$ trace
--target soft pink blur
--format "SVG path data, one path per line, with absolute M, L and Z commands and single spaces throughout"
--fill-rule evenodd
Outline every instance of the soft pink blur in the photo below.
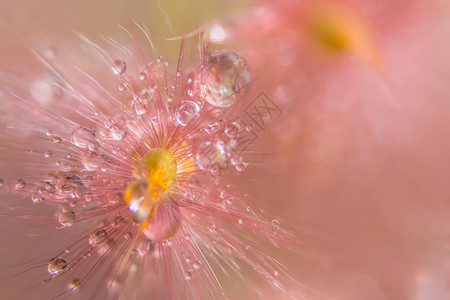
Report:
M 282 224 L 297 224 L 310 232 L 302 240 L 322 260 L 322 266 L 315 269 L 300 262 L 291 264 L 308 287 L 317 293 L 319 299 L 446 299 L 450 297 L 449 279 L 448 240 L 450 232 L 450 154 L 450 88 L 448 84 L 450 77 L 449 6 L 439 2 L 399 1 L 330 1 L 326 2 L 306 1 L 282 1 L 260 6 L 242 17 L 222 24 L 229 34 L 229 43 L 245 47 L 261 83 L 255 82 L 255 88 L 265 90 L 284 110 L 283 120 L 274 121 L 270 129 L 274 138 L 267 138 L 262 149 L 269 147 L 277 154 L 280 175 L 269 184 L 262 182 L 255 188 L 272 206 L 273 211 L 284 217 Z M 358 42 L 342 49 L 325 49 L 313 38 L 306 22 L 313 13 L 312 7 L 336 9 L 332 13 L 350 15 L 352 24 L 359 24 Z M 233 33 L 243 39 L 233 38 Z

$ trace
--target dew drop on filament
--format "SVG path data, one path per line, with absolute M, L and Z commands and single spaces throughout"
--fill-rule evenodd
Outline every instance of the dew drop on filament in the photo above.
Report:
M 81 280 L 77 278 L 76 278 L 72 280 L 71 280 L 68 285 L 69 290 L 73 290 L 78 289 L 81 283 Z
M 112 139 L 115 140 L 119 141 L 126 137 L 127 133 L 125 129 L 118 125 L 114 125 L 110 128 L 109 132 Z
M 102 229 L 92 233 L 89 237 L 89 244 L 94 247 L 95 246 L 101 243 L 106 239 L 107 235 L 107 234 L 106 230 Z
M 69 211 L 67 212 L 62 212 L 58 217 L 58 222 L 64 227 L 69 227 L 73 225 L 75 223 L 76 217 L 75 213 L 73 211 Z
M 95 150 L 96 147 L 98 143 L 95 137 L 94 132 L 90 130 L 85 128 L 80 127 L 73 130 L 72 135 L 72 140 L 75 146 L 85 149 L 89 148 L 91 150 Z
M 134 105 L 134 108 L 136 115 L 142 115 L 146 113 L 147 111 L 147 105 L 144 103 L 140 102 L 136 102 Z
M 112 70 L 115 75 L 119 75 L 123 74 L 126 70 L 127 67 L 125 62 L 121 60 L 115 60 L 112 65 Z
M 191 271 L 187 271 L 185 274 L 185 279 L 187 280 L 191 280 L 192 278 L 192 272 Z
M 55 257 L 48 262 L 48 273 L 52 275 L 56 275 L 61 273 L 64 272 L 67 267 L 68 264 L 63 258 L 59 257 Z
M 52 157 L 53 153 L 51 150 L 47 150 L 46 152 L 45 150 L 44 156 L 45 158 L 49 158 Z
M 175 115 L 177 123 L 183 126 L 185 126 L 194 119 L 198 115 L 200 108 L 197 103 L 196 103 L 192 101 L 184 101 L 180 106 L 178 110 Z

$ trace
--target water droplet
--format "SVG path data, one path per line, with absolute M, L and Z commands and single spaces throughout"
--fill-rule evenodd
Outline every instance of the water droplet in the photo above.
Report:
M 48 262 L 48 273 L 52 275 L 56 275 L 62 273 L 66 269 L 68 264 L 63 258 L 59 257 L 55 257 Z
M 134 96 L 134 100 L 137 102 L 140 102 L 144 104 L 149 104 L 153 102 L 154 92 L 153 90 L 146 89 L 142 89 L 138 94 Z
M 222 119 L 218 119 L 220 120 L 214 121 L 212 122 L 208 124 L 208 125 L 205 129 L 207 133 L 213 133 L 213 132 L 218 130 L 221 129 L 224 124 L 224 120 Z
M 147 227 L 143 231 L 144 235 L 149 239 L 153 241 L 164 241 L 168 239 L 174 235 L 178 230 L 181 223 L 181 215 L 180 210 L 178 206 L 175 202 L 169 201 L 164 201 L 161 205 L 148 223 Z
M 148 205 L 145 199 L 146 199 L 147 189 L 148 185 L 147 181 L 143 180 L 137 180 L 132 182 L 131 182 L 127 188 L 126 192 L 127 196 L 128 210 L 130 211 L 133 221 L 140 224 L 146 220 L 151 212 L 152 206 Z M 135 176 L 139 176 L 136 173 Z
M 184 101 L 180 106 L 175 115 L 177 121 L 179 125 L 185 126 L 194 119 L 198 115 L 200 108 L 195 102 L 191 101 Z
M 280 227 L 280 222 L 278 220 L 274 219 L 273 221 L 272 219 L 272 228 L 276 231 L 278 231 L 280 229 L 279 225 Z
M 115 60 L 112 65 L 112 70 L 115 75 L 119 75 L 123 74 L 126 70 L 127 66 L 125 62 L 121 60 Z
M 23 189 L 24 188 L 26 184 L 24 180 L 22 179 L 17 179 L 15 182 L 14 188 L 18 191 Z
M 244 162 L 237 164 L 235 167 L 238 172 L 242 172 L 246 169 L 247 165 L 245 162 Z
M 39 196 L 33 196 L 32 198 L 32 202 L 37 203 L 43 202 L 44 198 Z
M 99 169 L 103 165 L 103 161 L 102 157 L 95 152 L 88 152 L 90 153 L 86 153 L 82 154 L 81 161 L 86 170 L 91 171 L 93 171 Z
M 134 105 L 134 109 L 136 114 L 138 115 L 142 115 L 146 113 L 147 111 L 147 105 L 144 103 L 140 102 L 136 102 Z
M 123 221 L 123 218 L 120 216 L 116 217 L 112 222 L 111 220 L 111 227 L 115 228 L 119 226 Z
M 46 182 L 44 185 L 45 190 L 50 191 L 53 189 L 53 186 L 51 182 Z
M 114 125 L 110 128 L 109 132 L 112 139 L 119 141 L 126 137 L 127 133 L 125 129 L 118 125 Z
M 202 170 L 213 172 L 211 171 L 217 171 L 218 167 L 217 163 L 223 162 L 225 158 L 224 154 L 224 150 L 220 143 L 214 143 L 209 141 L 204 143 L 199 147 L 198 151 L 195 156 L 195 161 L 198 167 Z
M 67 173 L 57 178 L 55 185 L 56 192 L 62 197 L 66 197 L 79 198 L 84 194 L 85 188 L 83 184 L 82 180 L 78 175 L 71 173 Z
M 198 270 L 199 268 L 200 270 L 201 264 L 202 264 L 200 260 L 196 260 L 193 264 L 194 269 Z
M 137 248 L 137 251 L 140 256 L 144 256 L 149 254 L 153 252 L 154 250 L 154 244 L 151 240 L 144 238 L 139 244 Z
M 85 149 L 89 149 L 93 151 L 97 149 L 98 143 L 97 139 L 96 139 L 94 131 L 84 128 L 80 127 L 73 130 L 72 135 L 72 140 L 75 146 Z
M 132 238 L 132 233 L 130 232 L 126 232 L 124 236 L 125 240 L 126 238 L 127 240 Z
M 86 194 L 85 197 L 84 196 L 86 202 L 91 202 L 93 199 L 93 195 L 89 193 L 90 194 Z
M 52 140 L 52 142 L 56 144 L 60 144 L 62 141 L 63 140 L 59 137 L 54 137 Z
M 192 272 L 191 271 L 187 271 L 185 274 L 185 279 L 187 280 L 191 280 L 192 278 Z
M 102 229 L 92 233 L 89 237 L 89 244 L 94 247 L 106 240 L 107 234 L 106 230 Z
M 63 212 L 59 214 L 58 218 L 58 222 L 64 227 L 69 227 L 73 225 L 75 223 L 76 217 L 75 213 L 72 211 L 66 211 L 68 212 Z
M 279 272 L 278 271 L 274 271 L 274 275 L 275 277 L 279 276 Z
M 161 63 L 163 60 L 162 56 L 158 56 L 156 60 L 158 63 Z
M 240 129 L 240 125 L 236 122 L 232 122 L 231 124 L 227 125 L 224 131 L 224 132 L 228 137 L 233 139 L 236 138 L 237 135 Z
M 217 43 L 223 42 L 226 39 L 227 35 L 226 31 L 220 23 L 213 23 L 207 30 L 207 35 L 210 42 Z
M 227 195 L 225 191 L 221 191 L 220 196 L 221 199 L 225 199 Z
M 76 278 L 72 280 L 71 280 L 68 285 L 68 287 L 71 291 L 72 290 L 78 289 L 81 283 L 81 279 Z
M 140 80 L 142 81 L 146 79 L 147 79 L 147 74 L 144 72 L 140 72 L 139 77 Z
M 242 220 L 244 219 L 240 218 L 238 220 L 238 224 L 241 225 L 242 225 L 244 221 Z
M 232 105 L 236 102 L 244 87 L 250 83 L 250 73 L 249 73 L 246 61 L 240 56 L 234 52 L 226 50 L 219 51 L 214 51 L 208 55 L 205 64 L 200 72 L 200 77 L 198 81 L 200 92 L 200 97 L 212 105 L 219 107 L 228 107 Z
M 44 152 L 44 156 L 45 158 L 49 158 L 52 157 L 53 153 L 51 150 L 48 150 Z

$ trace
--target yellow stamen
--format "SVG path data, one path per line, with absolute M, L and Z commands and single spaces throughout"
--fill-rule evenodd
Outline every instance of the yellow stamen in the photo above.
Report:
M 146 153 L 142 159 L 142 166 L 136 168 L 133 173 L 136 179 L 131 182 L 125 190 L 124 199 L 133 215 L 135 221 L 145 226 L 155 213 L 158 208 L 161 204 L 161 194 L 168 190 L 173 183 L 177 170 L 177 165 L 174 156 L 167 150 L 160 148 L 155 148 Z
M 310 34 L 320 46 L 331 52 L 338 53 L 346 51 L 354 54 L 364 60 L 375 65 L 379 64 L 381 60 L 381 56 L 377 48 L 372 35 L 366 23 L 354 13 L 341 6 L 323 3 L 312 6 L 308 14 L 307 22 Z

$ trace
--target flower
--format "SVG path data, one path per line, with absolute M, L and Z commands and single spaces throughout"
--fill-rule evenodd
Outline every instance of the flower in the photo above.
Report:
M 82 35 L 78 34 L 84 54 L 77 54 L 72 59 L 47 47 L 33 52 L 44 68 L 29 78 L 19 78 L 9 74 L 1 79 L 10 84 L 3 96 L 6 130 L 3 134 L 6 144 L 2 149 L 4 160 L 20 160 L 21 166 L 14 169 L 21 175 L 14 178 L 12 173 L 2 180 L 2 186 L 16 191 L 35 204 L 29 215 L 18 213 L 17 218 L 33 219 L 31 215 L 54 213 L 44 219 L 56 221 L 58 231 L 63 232 L 83 226 L 63 249 L 52 247 L 45 263 L 31 264 L 48 274 L 42 281 L 45 285 L 65 281 L 69 288 L 62 290 L 60 285 L 53 296 L 66 296 L 84 286 L 100 284 L 100 288 L 92 290 L 90 297 L 107 297 L 121 295 L 128 297 L 183 298 L 219 298 L 227 296 L 216 276 L 217 271 L 242 277 L 240 262 L 248 264 L 270 285 L 292 297 L 297 294 L 290 285 L 296 282 L 288 276 L 284 267 L 261 249 L 265 246 L 289 247 L 293 245 L 292 235 L 280 228 L 278 220 L 272 220 L 240 190 L 238 181 L 249 180 L 244 174 L 248 165 L 244 158 L 248 134 L 254 138 L 252 127 L 241 120 L 239 114 L 252 103 L 255 92 L 245 94 L 250 88 L 251 76 L 247 61 L 236 52 L 205 43 L 198 62 L 184 58 L 183 42 L 175 67 L 161 56 L 153 57 L 149 54 L 154 46 L 143 27 L 135 23 L 141 34 L 125 30 L 130 40 L 129 44 L 120 43 L 111 38 L 106 39 L 108 46 L 101 46 Z M 29 206 L 17 203 L 11 206 L 15 210 Z M 141 38 L 149 43 L 145 47 Z

